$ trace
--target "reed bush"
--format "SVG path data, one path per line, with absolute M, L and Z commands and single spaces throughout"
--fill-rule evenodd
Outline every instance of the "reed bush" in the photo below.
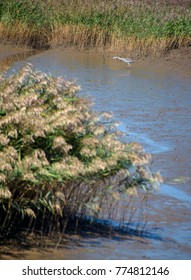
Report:
M 120 141 L 117 130 L 109 114 L 105 113 L 99 116 L 92 111 L 90 101 L 78 96 L 79 87 L 72 82 L 66 81 L 62 78 L 55 78 L 38 71 L 34 71 L 30 64 L 12 76 L 5 75 L 0 77 L 0 214 L 1 233 L 8 234 L 12 226 L 27 220 L 27 225 L 39 226 L 42 230 L 47 226 L 52 229 L 65 228 L 69 217 L 89 215 L 96 216 L 102 207 L 103 203 L 108 202 L 110 206 L 115 204 L 121 197 L 125 199 L 134 194 L 140 189 L 149 190 L 159 185 L 160 175 L 152 173 L 149 167 L 150 155 L 145 154 L 141 146 L 136 143 L 124 143 Z
M 190 44 L 191 34 L 191 1 L 178 1 L 174 0 L 170 1 L 136 1 L 120 0 L 116 1 L 112 0 L 108 1 L 78 0 L 61 0 L 57 1 L 53 0 L 46 1 L 28 0 L 23 1 L 19 0 L 8 0 L 0 2 L 0 39 L 7 38 L 11 41 L 15 42 L 15 36 L 13 26 L 19 24 L 16 28 L 17 32 L 18 43 L 24 43 L 31 44 L 38 47 L 43 46 L 55 46 L 64 44 L 75 45 L 77 44 L 80 48 L 85 47 L 102 47 L 121 52 L 132 50 L 139 51 L 139 49 L 144 50 L 145 54 L 162 52 L 172 48 L 176 48 L 180 46 L 186 46 Z M 6 30 L 11 31 L 6 34 Z

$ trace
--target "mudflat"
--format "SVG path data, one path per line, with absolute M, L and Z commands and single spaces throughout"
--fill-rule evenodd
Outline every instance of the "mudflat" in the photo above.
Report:
M 159 57 L 152 57 L 150 56 L 139 59 L 139 63 L 145 67 L 147 67 L 147 66 L 151 67 L 151 66 L 156 69 L 165 69 L 172 73 L 173 75 L 173 73 L 177 74 L 182 77 L 189 78 L 191 77 L 191 46 L 187 47 L 171 50 L 164 54 Z

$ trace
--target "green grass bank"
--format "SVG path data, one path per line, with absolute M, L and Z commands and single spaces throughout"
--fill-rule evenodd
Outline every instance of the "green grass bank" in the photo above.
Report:
M 21 45 L 25 45 L 36 48 L 45 48 L 61 46 L 75 46 L 79 49 L 88 48 L 98 48 L 103 50 L 139 55 L 160 54 L 169 50 L 189 45 L 191 41 L 191 1 L 165 0 L 167 1 L 150 1 L 106 0 L 57 0 L 42 1 L 32 0 L 8 0 L 4 1 L 0 0 L 0 41 L 6 43 Z

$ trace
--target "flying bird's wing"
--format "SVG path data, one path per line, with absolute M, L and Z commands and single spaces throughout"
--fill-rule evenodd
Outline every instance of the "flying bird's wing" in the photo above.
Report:
M 132 59 L 128 58 L 123 58 L 120 60 L 122 60 L 127 63 L 132 63 L 134 61 Z
M 131 63 L 134 62 L 132 59 L 128 58 L 123 58 L 115 56 L 114 55 L 113 59 L 117 59 L 122 61 L 126 63 L 131 67 Z

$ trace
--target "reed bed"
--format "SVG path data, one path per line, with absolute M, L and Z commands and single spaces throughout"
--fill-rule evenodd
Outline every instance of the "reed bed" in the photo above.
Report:
M 8 235 L 12 228 L 16 226 L 37 229 L 42 232 L 65 231 L 68 221 L 72 217 L 79 218 L 87 216 L 96 217 L 100 215 L 111 217 L 112 211 L 116 211 L 116 207 L 119 203 L 128 211 L 129 201 L 141 191 L 149 191 L 158 186 L 161 179 L 158 173 L 154 174 L 149 167 L 151 157 L 143 151 L 142 147 L 136 143 L 124 143 L 119 140 L 120 133 L 113 122 L 111 114 L 107 113 L 97 115 L 92 111 L 90 101 L 78 96 L 79 86 L 62 78 L 55 78 L 38 71 L 34 71 L 30 64 L 9 77 L 6 73 L 0 76 L 0 217 L 1 235 Z
M 23 1 L 19 0 L 9 0 L 0 2 L 0 39 L 2 40 L 19 44 L 26 44 L 35 47 L 50 47 L 63 45 L 76 46 L 81 49 L 85 47 L 101 48 L 108 51 L 116 51 L 120 53 L 127 52 L 132 52 L 146 55 L 151 53 L 158 54 L 169 50 L 170 49 L 189 45 L 191 37 L 191 1 L 181 1 L 175 0 L 163 1 L 133 0 L 135 1 L 121 0 L 116 1 L 112 0 L 107 1 L 79 0 L 61 0 L 57 1 L 53 0 L 46 1 L 28 0 Z M 16 28 L 12 28 L 16 23 Z

